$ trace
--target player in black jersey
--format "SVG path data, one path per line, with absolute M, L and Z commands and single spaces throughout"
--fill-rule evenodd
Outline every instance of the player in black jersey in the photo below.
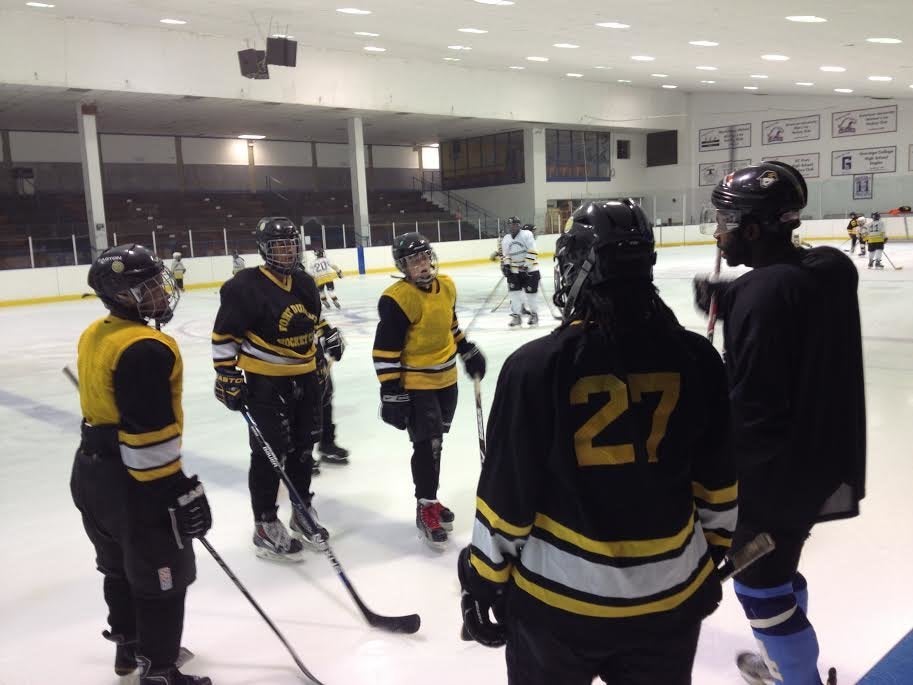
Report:
M 477 491 L 477 511 L 471 544 L 458 557 L 464 627 L 469 636 L 488 647 L 506 644 L 508 682 L 512 685 L 589 685 L 597 675 L 608 683 L 628 685 L 688 685 L 702 620 L 718 606 L 722 591 L 714 565 L 727 551 L 736 521 L 736 473 L 730 449 L 725 373 L 721 359 L 706 339 L 682 328 L 651 282 L 655 257 L 653 233 L 645 214 L 632 200 L 590 203 L 575 211 L 571 228 L 556 241 L 555 302 L 563 310 L 564 324 L 549 335 L 523 345 L 506 360 L 498 380 L 487 429 L 487 451 Z
M 298 539 L 292 537 L 277 516 L 278 475 L 251 432 L 250 436 L 251 458 L 249 485 L 255 522 L 254 543 L 259 557 L 300 562 L 302 542 L 319 549 L 328 535 L 311 503 L 312 448 L 321 431 L 322 388 L 317 375 L 317 335 L 322 328 L 327 340 L 326 354 L 339 360 L 343 350 L 338 332 L 323 321 L 318 293 L 313 279 L 305 271 L 301 263 L 301 245 L 298 229 L 285 217 L 269 217 L 260 220 L 255 235 L 264 266 L 242 270 L 222 286 L 220 306 L 212 334 L 213 358 L 216 371 L 215 396 L 231 410 L 237 410 L 246 405 L 267 441 L 282 459 L 285 470 L 317 525 L 314 530 L 294 511 L 289 524 Z
M 204 536 L 212 523 L 209 506 L 200 480 L 184 475 L 180 452 L 183 423 L 182 403 L 182 360 L 176 342 L 158 328 L 170 320 L 180 295 L 168 271 L 154 253 L 135 243 L 106 249 L 89 268 L 88 284 L 111 313 L 91 324 L 79 339 L 77 360 L 83 436 L 74 461 L 71 480 L 72 497 L 82 516 L 84 528 L 95 549 L 97 569 L 104 574 L 104 592 L 110 629 L 102 634 L 116 644 L 114 670 L 120 676 L 131 674 L 139 665 L 141 685 L 210 685 L 210 679 L 182 674 L 177 667 L 183 624 L 186 589 L 197 577 L 191 538 Z
M 442 549 L 454 522 L 454 513 L 437 500 L 443 435 L 448 432 L 456 409 L 458 393 L 457 386 L 456 354 L 461 356 L 467 375 L 481 380 L 485 374 L 485 358 L 476 345 L 466 340 L 459 326 L 455 312 L 456 288 L 451 278 L 438 273 L 436 256 L 429 242 L 422 235 L 413 232 L 397 236 L 392 247 L 394 262 L 405 277 L 386 289 L 378 303 L 379 320 L 373 350 L 374 367 L 381 385 L 381 420 L 400 430 L 407 430 L 413 446 L 411 465 L 416 499 L 416 525 L 426 542 L 434 549 Z
M 712 294 L 718 297 L 718 317 L 722 322 L 734 425 L 734 447 L 739 470 L 739 520 L 733 543 L 738 547 L 763 530 L 773 537 L 777 549 L 736 577 L 735 588 L 764 656 L 741 653 L 737 661 L 746 678 L 758 684 L 773 679 L 786 685 L 819 685 L 818 641 L 806 614 L 808 595 L 806 581 L 797 570 L 802 549 L 814 523 L 857 515 L 865 484 L 865 412 L 862 350 L 857 292 L 858 274 L 851 260 L 835 247 L 795 248 L 789 236 L 800 224 L 800 213 L 807 200 L 806 182 L 796 169 L 781 162 L 769 161 L 729 173 L 711 193 L 716 216 L 702 228 L 714 234 L 728 265 L 753 267 L 731 283 L 695 278 L 696 305 L 707 312 Z

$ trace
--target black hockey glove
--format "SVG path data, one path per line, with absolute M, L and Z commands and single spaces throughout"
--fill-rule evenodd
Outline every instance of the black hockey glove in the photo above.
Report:
M 503 646 L 506 642 L 506 628 L 504 624 L 503 593 L 490 582 L 481 578 L 469 562 L 470 548 L 466 547 L 460 553 L 458 560 L 458 575 L 461 587 L 461 610 L 463 622 L 461 636 L 462 640 L 473 640 L 484 646 L 495 648 Z M 494 613 L 495 621 L 491 620 L 490 612 Z
M 202 485 L 196 475 L 187 479 L 185 492 L 177 497 L 176 506 L 170 506 L 168 510 L 170 515 L 172 528 L 178 548 L 183 549 L 183 540 L 189 538 L 196 538 L 203 537 L 211 527 L 212 523 L 211 511 Z
M 502 274 L 506 277 L 510 277 L 512 272 L 511 271 L 511 267 L 507 264 L 502 264 L 501 266 L 501 270 Z
M 244 408 L 247 397 L 247 387 L 242 372 L 234 367 L 217 369 L 214 391 L 216 399 L 225 405 L 229 410 L 238 411 Z
M 340 361 L 345 349 L 345 342 L 340 332 L 336 327 L 328 326 L 324 331 L 319 341 L 325 355 L 331 358 L 335 361 Z
M 400 430 L 406 430 L 410 414 L 411 402 L 410 396 L 403 388 L 399 381 L 388 381 L 381 384 L 381 407 L 380 411 L 382 420 L 386 423 Z
M 464 365 L 465 372 L 471 377 L 481 380 L 484 378 L 486 370 L 486 360 L 480 349 L 474 343 L 464 340 L 458 346 L 458 350 Z
M 716 295 L 718 307 L 718 319 L 722 321 L 722 308 L 719 307 L 721 298 L 725 296 L 729 281 L 711 280 L 709 276 L 696 276 L 693 280 L 694 299 L 696 308 L 705 314 L 709 314 L 711 300 L 714 295 Z

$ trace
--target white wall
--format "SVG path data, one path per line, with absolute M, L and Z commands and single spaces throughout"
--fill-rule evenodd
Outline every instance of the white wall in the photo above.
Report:
M 54 162 L 81 163 L 81 155 L 79 147 L 79 136 L 74 133 L 58 133 L 11 131 L 9 135 L 11 158 L 13 162 Z
M 255 164 L 259 166 L 274 166 L 311 167 L 313 163 L 311 151 L 311 144 L 307 142 L 293 142 L 260 140 L 253 142 Z
M 329 167 L 346 168 L 349 166 L 348 145 L 344 144 L 316 143 L 316 148 L 317 166 L 322 167 Z
M 418 153 L 412 147 L 373 145 L 372 152 L 373 168 L 396 168 L 419 169 Z
M 141 136 L 104 134 L 100 136 L 101 142 L 102 160 L 107 163 L 164 164 L 176 164 L 175 139 L 170 136 Z
M 182 138 L 182 154 L 184 164 L 227 165 L 248 165 L 247 141 L 238 139 L 194 138 Z

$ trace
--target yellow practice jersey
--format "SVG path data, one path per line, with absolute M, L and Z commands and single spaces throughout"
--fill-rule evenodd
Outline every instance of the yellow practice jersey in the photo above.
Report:
M 80 402 L 85 423 L 95 427 L 117 427 L 120 457 L 133 478 L 140 481 L 154 481 L 182 471 L 180 454 L 183 417 L 181 401 L 183 364 L 177 344 L 171 337 L 142 323 L 110 315 L 92 323 L 81 336 L 78 345 L 78 362 Z
M 440 389 L 455 384 L 457 380 L 456 361 L 457 345 L 465 338 L 460 330 L 455 311 L 456 289 L 451 277 L 439 274 L 429 290 L 424 290 L 405 280 L 401 280 L 386 289 L 377 305 L 380 317 L 374 343 L 373 356 L 376 373 L 381 382 L 400 379 L 405 389 Z

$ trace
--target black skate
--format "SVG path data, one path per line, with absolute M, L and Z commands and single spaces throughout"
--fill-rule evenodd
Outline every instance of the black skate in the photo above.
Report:
M 775 681 L 769 669 L 760 654 L 752 652 L 740 652 L 736 658 L 736 663 L 742 677 L 745 681 L 751 685 L 775 685 Z
M 294 508 L 292 517 L 290 519 L 290 527 L 294 536 L 310 549 L 314 551 L 323 551 L 329 538 L 329 532 L 321 524 L 316 510 L 309 502 L 306 506 L 307 513 L 316 525 L 313 529 L 307 522 L 305 518 L 301 516 L 296 508 Z
M 106 639 L 115 643 L 116 647 L 114 666 L 115 673 L 119 676 L 125 676 L 130 674 L 137 669 L 135 647 L 136 649 L 136 639 L 128 640 L 122 635 L 109 633 L 106 629 L 101 635 Z
M 532 327 L 533 326 L 537 326 L 539 321 L 538 312 L 533 312 L 529 314 L 528 321 L 528 325 Z
M 332 300 L 334 305 L 337 309 L 341 309 L 341 305 L 336 297 L 333 297 Z
M 441 515 L 442 504 L 435 500 L 421 500 L 417 501 L 416 518 L 416 525 L 426 543 L 437 552 L 445 550 L 448 534 L 442 524 Z
M 320 442 L 317 447 L 317 451 L 321 461 L 330 464 L 348 464 L 349 451 L 337 445 L 334 440 L 324 442 Z
M 256 522 L 253 538 L 257 556 L 264 559 L 297 563 L 303 562 L 302 549 L 302 543 L 298 540 L 291 537 L 282 522 L 278 520 L 274 511 L 271 519 L 265 518 Z
M 835 668 L 831 667 L 828 671 L 828 675 L 826 685 L 837 685 L 837 673 Z
M 511 314 L 508 326 L 512 328 L 520 327 L 522 323 L 521 318 L 519 314 Z
M 439 509 L 439 516 L 442 528 L 449 533 L 449 532 L 453 530 L 453 524 L 455 517 L 454 513 L 438 501 L 437 505 Z
M 212 685 L 212 681 L 208 677 L 189 675 L 181 673 L 178 666 L 174 665 L 164 668 L 152 668 L 149 659 L 137 654 L 137 664 L 140 669 L 139 685 Z

